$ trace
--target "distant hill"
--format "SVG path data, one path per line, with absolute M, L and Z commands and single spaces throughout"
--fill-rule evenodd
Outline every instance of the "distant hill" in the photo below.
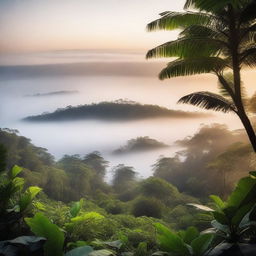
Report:
M 60 91 L 55 91 L 43 93 L 28 94 L 24 96 L 26 97 L 38 97 L 53 96 L 65 95 L 78 93 L 78 91 L 64 90 Z
M 145 137 L 138 137 L 135 139 L 128 140 L 127 144 L 126 145 L 121 147 L 118 149 L 113 151 L 114 154 L 122 154 L 135 152 L 142 151 L 154 150 L 157 149 L 169 147 L 170 146 L 166 144 L 158 141 L 147 136 L 143 136 Z
M 68 106 L 65 108 L 61 108 L 51 113 L 43 113 L 39 115 L 29 116 L 22 120 L 29 121 L 64 121 L 75 120 L 92 119 L 111 120 L 109 121 L 118 120 L 132 120 L 150 118 L 184 118 L 205 117 L 210 116 L 203 113 L 193 112 L 188 112 L 177 110 L 172 110 L 156 105 L 151 105 L 147 104 L 143 105 L 132 101 L 119 100 L 112 102 L 102 102 L 94 104 L 86 105 L 72 106 Z

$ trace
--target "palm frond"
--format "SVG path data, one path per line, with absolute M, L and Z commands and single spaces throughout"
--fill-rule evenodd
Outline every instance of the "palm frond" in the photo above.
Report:
M 181 76 L 185 76 L 198 74 L 214 72 L 219 72 L 223 70 L 227 67 L 227 65 L 226 61 L 220 58 L 216 57 L 200 57 L 200 58 L 178 59 L 169 63 L 166 68 L 165 68 L 160 72 L 159 77 L 162 80 L 168 78 Z
M 194 24 L 198 24 L 202 25 L 211 24 L 212 20 L 211 16 L 210 15 L 205 13 L 189 12 L 165 12 L 159 15 L 163 16 L 162 17 L 152 22 L 147 25 L 147 30 L 149 31 L 162 30 L 172 30 L 186 27 Z
M 195 8 L 201 10 L 209 12 L 211 12 L 223 9 L 230 1 L 231 0 L 223 0 L 219 1 L 211 0 L 187 0 L 184 6 L 185 9 L 191 8 Z
M 229 101 L 220 95 L 205 91 L 200 91 L 202 92 L 196 92 L 185 96 L 180 99 L 179 99 L 178 103 L 189 104 L 203 108 L 208 110 L 221 111 L 225 113 L 232 111 L 232 112 L 236 112 L 236 109 L 234 105 Z
M 230 72 L 225 74 L 224 73 L 223 77 L 228 85 L 234 93 L 234 80 L 233 73 Z M 230 98 L 230 94 L 229 93 L 223 85 L 219 79 L 218 84 L 219 92 L 223 97 Z
M 243 10 L 240 15 L 240 20 L 239 18 L 240 23 L 245 23 L 246 21 L 246 23 L 256 19 L 256 1 L 251 1 Z
M 241 59 L 242 64 L 246 66 L 253 67 L 251 68 L 256 67 L 256 46 L 249 48 L 243 51 Z
M 214 56 L 220 52 L 223 47 L 225 47 L 224 43 L 220 41 L 214 39 L 208 38 L 195 38 L 191 37 L 193 38 L 181 38 L 174 41 L 167 42 L 148 51 L 146 58 L 170 57 L 178 57 L 182 58 L 186 57 L 207 56 Z
M 230 89 L 231 89 L 233 93 L 235 92 L 234 83 L 234 76 L 232 72 L 229 72 L 222 75 L 223 79 L 225 79 L 225 81 L 228 85 Z M 219 79 L 218 82 L 219 93 L 224 97 L 231 100 L 231 96 L 230 94 L 225 87 L 221 82 Z M 244 99 L 245 100 L 247 96 L 246 89 L 244 86 L 242 80 L 241 83 L 241 89 L 240 87 L 242 99 Z
M 215 30 L 211 27 L 199 25 L 193 25 L 186 27 L 180 34 L 181 37 L 199 37 L 216 38 L 220 38 L 222 35 L 219 31 Z
M 252 25 L 248 27 L 249 26 L 242 28 L 241 29 L 241 44 L 243 45 L 250 44 L 250 43 L 255 45 L 256 39 L 256 23 Z
M 246 4 L 250 3 L 250 0 L 187 0 L 184 7 L 186 9 L 190 8 L 194 8 L 204 11 L 215 13 L 220 11 L 224 9 L 228 6 L 226 5 L 232 5 L 234 9 L 240 8 Z

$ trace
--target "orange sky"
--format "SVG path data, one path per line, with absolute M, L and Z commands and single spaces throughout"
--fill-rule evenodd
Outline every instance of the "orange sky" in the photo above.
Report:
M 65 49 L 147 49 L 165 41 L 174 39 L 178 32 L 164 32 L 148 33 L 145 28 L 147 23 L 158 17 L 158 13 L 168 10 L 181 10 L 185 0 L 178 0 L 174 1 L 166 0 L 130 0 L 128 1 L 122 0 L 36 0 L 10 0 L 6 1 L 0 1 L 0 48 L 1 52 L 37 51 Z

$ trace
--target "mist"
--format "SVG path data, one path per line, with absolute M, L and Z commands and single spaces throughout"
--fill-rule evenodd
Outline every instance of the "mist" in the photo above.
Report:
M 202 111 L 198 108 L 189 106 L 176 104 L 179 98 L 186 94 L 202 88 L 215 92 L 217 87 L 215 79 L 210 76 L 205 76 L 185 78 L 179 78 L 160 82 L 156 76 L 158 71 L 166 64 L 160 63 L 148 63 L 141 61 L 131 62 L 133 61 L 120 62 L 122 55 L 118 54 L 118 61 L 108 62 L 89 62 L 76 64 L 76 58 L 70 58 L 72 63 L 52 63 L 56 58 L 61 59 L 59 51 L 54 59 L 54 53 L 49 54 L 50 58 L 44 57 L 44 64 L 38 62 L 34 66 L 34 61 L 38 55 L 24 59 L 22 65 L 7 65 L 0 68 L 1 77 L 0 84 L 0 120 L 1 126 L 19 130 L 20 134 L 31 139 L 35 145 L 46 148 L 58 159 L 65 154 L 86 154 L 96 150 L 101 152 L 104 157 L 111 162 L 109 169 L 118 164 L 124 164 L 135 167 L 136 171 L 143 177 L 151 176 L 151 166 L 161 155 L 172 156 L 182 147 L 173 143 L 197 132 L 202 124 L 221 123 L 227 124 L 230 129 L 242 128 L 235 115 L 210 112 L 204 112 L 212 115 L 211 118 L 204 117 L 196 118 L 175 118 L 167 119 L 163 118 L 143 120 L 131 120 L 127 122 L 117 122 L 98 120 L 80 120 L 65 122 L 28 123 L 21 121 L 24 117 L 40 114 L 44 112 L 52 112 L 59 108 L 96 103 L 103 101 L 114 101 L 120 99 L 132 100 L 144 104 L 153 104 L 175 110 L 194 111 Z M 138 152 L 120 156 L 113 155 L 112 151 L 123 145 L 130 139 L 146 136 L 170 145 L 170 147 L 153 150 L 149 152 Z M 23 97 L 27 95 L 44 95 L 44 97 Z M 130 56 L 126 53 L 122 58 L 126 60 Z M 77 93 L 51 93 L 70 91 Z

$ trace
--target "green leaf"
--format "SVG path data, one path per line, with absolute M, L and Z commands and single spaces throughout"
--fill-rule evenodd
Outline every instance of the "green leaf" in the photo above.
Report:
M 226 225 L 224 225 L 215 220 L 214 219 L 211 223 L 212 226 L 219 231 L 220 231 L 226 234 L 230 233 L 229 227 Z
M 104 242 L 104 244 L 109 246 L 110 247 L 114 248 L 119 249 L 122 247 L 123 243 L 121 240 L 116 240 L 114 241 L 108 242 Z
M 214 237 L 214 235 L 212 234 L 202 234 L 197 238 L 193 240 L 191 244 L 193 251 L 193 255 L 200 256 L 202 256 L 209 248 L 211 244 Z
M 47 241 L 46 240 L 44 237 L 32 236 L 21 236 L 14 239 L 10 240 L 8 240 L 8 243 L 16 244 L 20 244 L 27 245 L 43 241 Z
M 255 204 L 254 202 L 248 204 L 243 206 L 236 211 L 234 216 L 231 221 L 232 224 L 236 226 L 239 226 L 241 221 L 242 221 L 246 214 L 250 212 L 253 208 Z
M 50 220 L 41 213 L 36 213 L 34 217 L 32 218 L 25 218 L 25 221 L 30 228 L 32 232 L 38 236 L 46 237 L 47 241 L 44 246 L 44 249 L 47 256 L 62 256 L 63 254 L 64 235 L 62 231 L 60 231 L 59 227 L 51 222 Z
M 225 214 L 221 212 L 214 211 L 213 213 L 212 213 L 215 219 L 215 220 L 224 225 L 228 225 L 230 221 L 229 220 Z
M 252 202 L 256 203 L 256 179 L 249 177 L 244 177 L 246 178 L 242 178 L 238 183 L 235 189 L 230 196 L 227 201 L 227 205 L 230 206 L 237 207 L 235 208 L 240 208 L 245 205 Z
M 180 237 L 176 234 L 172 232 L 166 227 L 163 225 L 159 223 L 156 223 L 155 226 L 157 230 L 157 239 L 160 245 L 161 249 L 168 252 L 180 254 L 186 256 L 184 255 L 189 255 L 189 251 L 186 245 Z
M 43 251 L 43 244 L 45 243 L 46 239 L 42 237 L 28 236 L 21 236 L 11 240 L 0 241 L 0 254 L 3 255 L 7 256 L 26 255 L 35 255 L 35 251 L 40 255 L 42 255 Z
M 70 210 L 70 214 L 72 218 L 76 217 L 79 213 L 82 207 L 83 203 L 83 199 L 80 200 L 80 201 L 73 203 L 73 204 Z
M 13 193 L 18 192 L 22 190 L 25 182 L 23 178 L 17 177 L 16 177 L 12 180 L 11 184 L 12 182 L 12 187 Z
M 36 186 L 32 186 L 28 188 L 21 196 L 19 202 L 20 212 L 22 212 L 26 210 L 28 206 L 32 203 L 32 201 L 34 198 L 42 189 Z
M 11 173 L 10 176 L 11 174 L 11 179 L 14 179 L 22 170 L 22 168 L 16 165 L 11 169 Z
M 68 248 L 75 248 L 85 246 L 89 244 L 87 242 L 78 240 L 79 241 L 73 242 L 69 242 L 67 245 Z
M 200 233 L 199 232 L 196 227 L 190 226 L 192 227 L 187 228 L 187 229 L 184 234 L 183 239 L 184 242 L 190 245 L 192 241 L 198 237 Z
M 215 195 L 210 195 L 210 197 L 215 203 L 218 208 L 221 209 L 226 206 L 225 205 L 225 204 L 219 196 Z
M 65 256 L 88 256 L 92 251 L 93 253 L 93 248 L 89 246 L 81 246 L 83 247 L 78 247 L 66 253 Z
M 112 252 L 112 251 L 104 249 L 100 250 L 97 250 L 93 251 L 87 255 L 91 256 L 110 256 L 115 254 Z
M 166 256 L 169 254 L 166 252 L 161 251 L 157 251 L 153 253 L 152 256 Z

